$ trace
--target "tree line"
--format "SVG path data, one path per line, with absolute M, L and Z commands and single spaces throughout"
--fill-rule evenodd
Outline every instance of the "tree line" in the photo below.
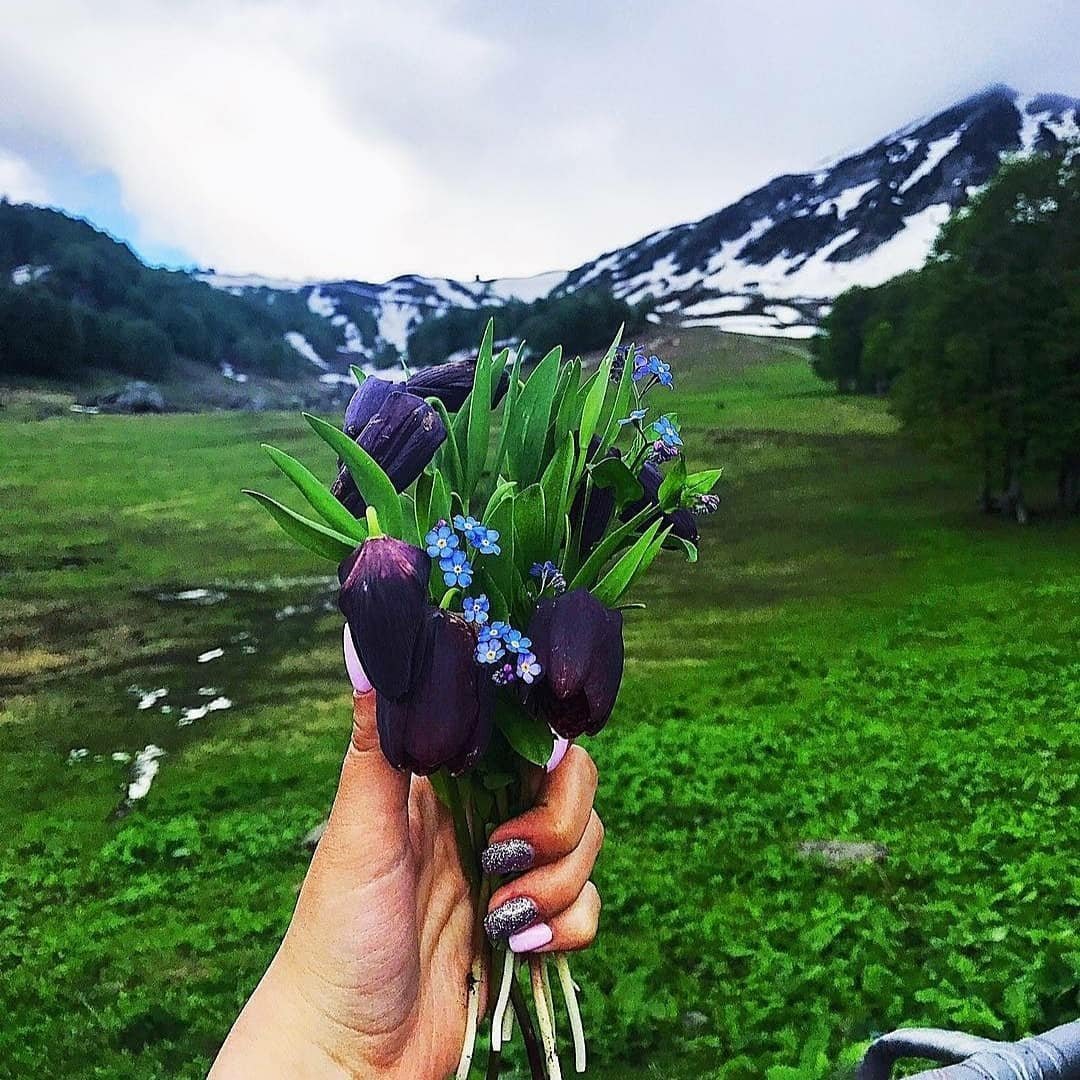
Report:
M 981 473 L 980 503 L 987 512 L 1004 512 L 1023 524 L 1029 517 L 1025 488 L 1032 477 L 1050 474 L 1055 480 L 1060 508 L 1080 513 L 1080 146 L 1053 154 L 1006 161 L 993 181 L 943 226 L 927 266 L 872 289 L 854 288 L 840 296 L 813 343 L 813 367 L 842 392 L 887 394 L 905 428 L 928 443 L 972 456 Z
M 0 372 L 77 378 L 86 367 L 151 378 L 166 376 L 177 357 L 213 365 L 226 361 L 243 370 L 284 378 L 296 375 L 308 365 L 282 337 L 287 329 L 300 329 L 317 350 L 335 348 L 328 324 L 308 311 L 302 300 L 286 297 L 270 306 L 263 299 L 230 295 L 182 272 L 146 267 L 128 247 L 85 223 L 56 211 L 0 200 Z
M 409 335 L 407 346 L 409 362 L 414 366 L 424 366 L 441 362 L 455 353 L 475 348 L 490 318 L 494 318 L 497 340 L 525 340 L 531 352 L 542 355 L 558 344 L 574 354 L 607 348 L 615 328 L 625 323 L 624 339 L 628 340 L 644 327 L 648 305 L 631 305 L 615 297 L 605 288 L 593 288 L 555 297 L 542 298 L 530 303 L 513 300 L 502 306 L 482 306 L 475 309 L 452 308 L 440 315 L 425 320 Z

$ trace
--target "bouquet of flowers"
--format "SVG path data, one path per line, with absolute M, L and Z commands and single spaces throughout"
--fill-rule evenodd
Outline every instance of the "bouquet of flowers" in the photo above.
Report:
M 495 351 L 489 322 L 475 362 L 453 362 L 411 374 L 402 385 L 353 370 L 359 384 L 340 427 L 306 414 L 310 426 L 338 455 L 338 474 L 329 490 L 302 463 L 270 446 L 265 449 L 318 515 L 307 518 L 263 494 L 251 492 L 293 540 L 338 564 L 346 664 L 355 687 L 377 690 L 377 726 L 382 752 L 395 768 L 428 777 L 453 817 L 463 871 L 474 892 L 478 928 L 491 891 L 477 857 L 493 827 L 528 807 L 537 768 L 554 768 L 572 739 L 599 733 L 613 712 L 623 673 L 623 623 L 624 597 L 666 547 L 697 560 L 697 516 L 715 511 L 720 470 L 687 471 L 677 416 L 652 404 L 674 386 L 670 366 L 641 347 L 620 346 L 618 337 L 592 373 L 554 348 L 525 374 L 524 349 Z M 505 945 L 492 949 L 479 931 L 469 989 L 468 1024 L 459 1077 L 468 1075 L 479 1019 L 479 987 L 486 972 L 492 974 L 491 1048 L 497 1055 L 511 1028 L 507 1002 L 516 983 L 518 957 Z M 548 1076 L 560 1076 L 547 957 L 528 961 Z M 554 961 L 566 1003 L 578 1072 L 585 1068 L 585 1046 L 576 994 L 565 956 L 556 954 Z

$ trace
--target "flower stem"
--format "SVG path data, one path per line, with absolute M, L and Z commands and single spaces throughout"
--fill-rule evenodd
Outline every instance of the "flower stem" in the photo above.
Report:
M 577 988 L 573 981 L 565 953 L 557 953 L 554 958 L 566 1006 L 574 1044 L 576 1072 L 583 1073 L 586 1069 L 586 1047 L 582 1021 L 577 996 Z
M 525 999 L 516 979 L 511 982 L 510 996 L 514 1014 L 521 1029 L 532 1080 L 544 1080 L 545 1072 L 541 1051 Z
M 368 538 L 378 538 L 384 535 L 381 528 L 376 510 L 372 505 L 366 508 L 365 514 L 368 530 Z
M 478 954 L 474 960 L 469 975 L 466 1027 L 461 1055 L 456 1073 L 456 1080 L 466 1080 L 469 1074 L 474 1053 L 478 1022 L 480 989 L 482 977 L 482 957 Z
M 561 1067 L 558 1055 L 554 1027 L 552 1023 L 552 1013 L 544 990 L 543 967 L 541 956 L 530 956 L 529 964 L 534 1003 L 544 1051 L 544 1059 L 547 1067 L 549 1080 L 562 1080 Z
M 458 778 L 448 777 L 446 786 L 460 861 L 475 901 L 479 888 L 479 881 L 477 873 L 476 860 Z
M 515 959 L 513 951 L 507 948 L 504 953 L 501 981 L 497 999 L 491 1021 L 491 1045 L 493 1052 L 500 1052 L 503 1040 L 503 1023 L 509 1001 L 512 982 L 515 976 Z

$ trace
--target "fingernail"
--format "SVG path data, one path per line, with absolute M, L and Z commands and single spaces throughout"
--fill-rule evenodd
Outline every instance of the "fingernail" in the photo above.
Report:
M 346 668 L 354 689 L 357 693 L 364 694 L 372 691 L 372 685 L 368 679 L 357 654 L 349 626 L 345 624 L 343 634 L 344 656 Z
M 546 766 L 546 772 L 551 774 L 561 762 L 565 756 L 571 744 L 569 740 L 560 736 L 556 736 L 552 752 Z
M 531 952 L 550 943 L 553 937 L 553 931 L 547 923 L 538 923 L 508 938 L 508 945 L 511 951 L 515 953 Z
M 501 940 L 519 932 L 537 921 L 540 914 L 536 904 L 529 897 L 517 897 L 507 901 L 486 915 L 484 922 L 485 929 L 491 940 Z
M 532 866 L 535 858 L 535 852 L 531 844 L 519 839 L 511 839 L 491 845 L 482 852 L 481 861 L 484 872 L 490 875 L 511 873 L 525 870 Z

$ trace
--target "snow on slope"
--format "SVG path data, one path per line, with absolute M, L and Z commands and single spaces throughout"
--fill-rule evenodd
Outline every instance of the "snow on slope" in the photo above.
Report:
M 808 337 L 837 294 L 854 284 L 875 285 L 925 262 L 940 225 L 992 176 L 1006 154 L 1051 148 L 1066 139 L 1080 137 L 1080 99 L 1054 94 L 1021 95 L 1007 87 L 993 86 L 935 115 L 918 119 L 867 148 L 832 160 L 810 172 L 779 177 L 707 218 L 658 231 L 567 272 L 473 282 L 407 275 L 379 285 L 355 281 L 305 283 L 201 274 L 213 286 L 272 299 L 276 290 L 304 294 L 309 311 L 328 320 L 339 336 L 337 367 L 350 355 L 372 360 L 388 350 L 405 351 L 409 333 L 424 319 L 455 307 L 470 308 L 563 295 L 588 287 L 605 288 L 629 302 L 653 301 L 659 317 L 689 325 L 713 325 L 734 331 Z

